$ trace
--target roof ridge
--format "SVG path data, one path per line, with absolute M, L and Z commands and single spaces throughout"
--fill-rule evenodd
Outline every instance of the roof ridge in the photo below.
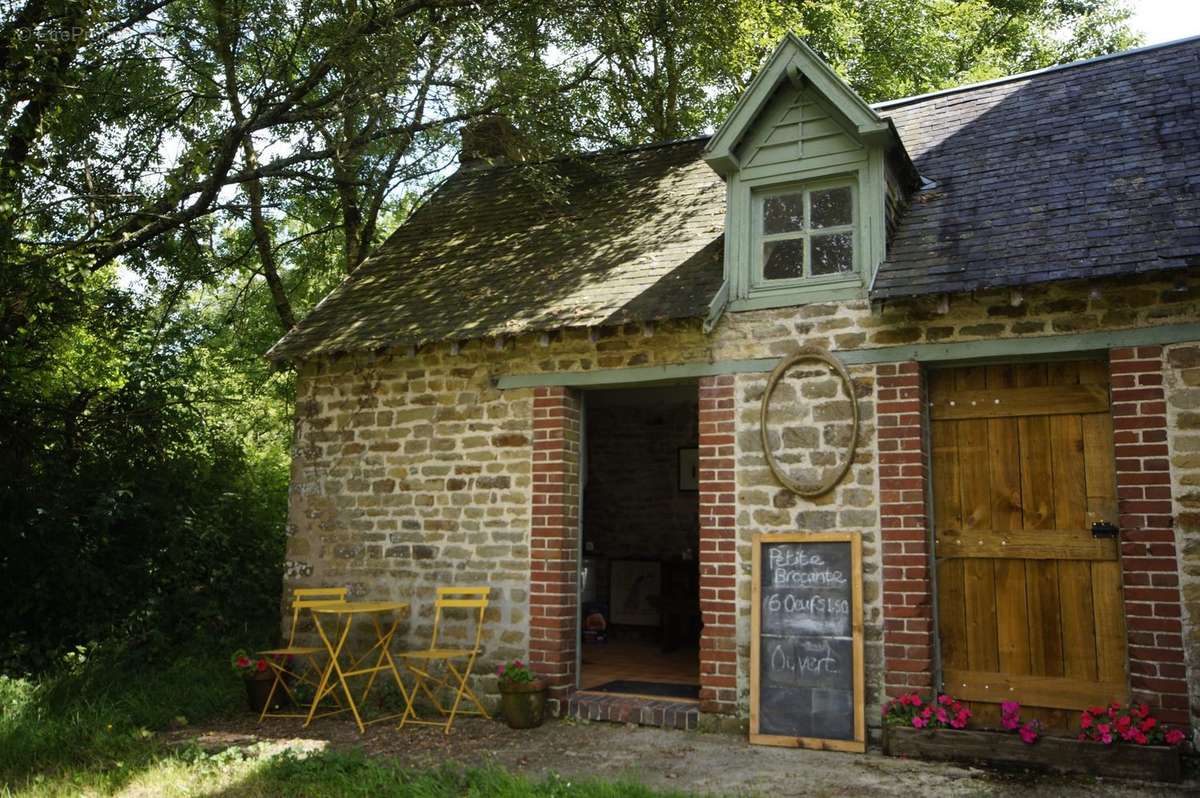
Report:
M 872 103 L 870 108 L 877 110 L 928 100 L 947 95 L 967 92 L 1027 79 L 1049 73 L 1057 72 L 1122 58 L 1136 56 L 1171 47 L 1200 42 L 1200 34 L 1173 40 L 1144 46 L 1065 63 L 1059 64 L 970 84 L 938 90 L 926 93 Z
M 517 169 L 525 167 L 549 164 L 576 159 L 610 156 L 671 147 L 694 143 L 705 142 L 712 137 L 710 133 L 695 136 L 642 144 L 593 150 L 569 152 L 538 160 L 500 163 L 492 165 L 482 165 L 469 168 L 456 170 L 455 175 L 485 173 L 501 169 Z

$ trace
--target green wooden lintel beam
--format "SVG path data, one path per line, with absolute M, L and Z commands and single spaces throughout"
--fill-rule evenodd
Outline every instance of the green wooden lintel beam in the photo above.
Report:
M 917 344 L 834 352 L 847 366 L 912 361 L 933 364 L 948 362 L 960 364 L 1001 359 L 1027 359 L 1037 357 L 1060 357 L 1121 347 L 1159 345 L 1200 340 L 1200 324 L 1178 324 L 1141 328 L 1058 335 L 930 344 Z M 497 388 L 506 389 L 557 386 L 588 388 L 611 388 L 684 382 L 702 377 L 726 374 L 769 372 L 780 361 L 778 357 L 675 364 L 657 366 L 501 375 L 496 380 Z

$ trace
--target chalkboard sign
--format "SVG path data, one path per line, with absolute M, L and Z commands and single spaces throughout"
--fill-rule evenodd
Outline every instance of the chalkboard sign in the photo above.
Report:
M 861 542 L 857 533 L 817 533 L 813 534 L 754 534 L 753 539 L 753 597 L 751 657 L 751 743 L 865 752 L 865 727 L 863 700 L 863 668 Z

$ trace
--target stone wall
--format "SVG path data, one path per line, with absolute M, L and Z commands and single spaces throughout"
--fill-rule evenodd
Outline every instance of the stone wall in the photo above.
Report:
M 506 374 L 589 370 L 783 356 L 806 344 L 839 350 L 917 343 L 974 341 L 1193 322 L 1200 317 L 1200 276 L 1185 279 L 1114 281 L 987 292 L 890 304 L 879 311 L 860 301 L 728 314 L 707 337 L 697 321 L 579 330 L 314 360 L 300 368 L 289 527 L 287 586 L 347 584 L 357 597 L 408 599 L 414 603 L 413 617 L 402 632 L 408 645 L 427 644 L 435 585 L 485 583 L 495 586 L 480 674 L 504 658 L 550 647 L 569 639 L 570 612 L 549 607 L 572 589 L 569 555 L 578 521 L 548 512 L 534 503 L 537 468 L 556 485 L 569 483 L 579 441 L 568 436 L 534 452 L 539 423 L 549 432 L 578 409 L 570 391 L 555 389 L 542 398 L 544 418 L 536 421 L 533 390 L 496 390 L 493 378 Z M 780 489 L 767 470 L 758 440 L 758 403 L 767 374 L 703 378 L 700 387 L 700 445 L 711 483 L 700 495 L 702 565 L 706 551 L 712 568 L 702 574 L 702 609 L 711 628 L 702 644 L 714 684 L 707 709 L 745 712 L 748 686 L 748 540 L 753 531 L 835 528 L 861 531 L 864 541 L 869 718 L 874 723 L 884 681 L 880 481 L 881 413 L 898 425 L 901 414 L 882 411 L 876 366 L 851 369 L 864 426 L 856 459 L 847 478 L 832 494 L 810 502 Z M 1196 462 L 1194 345 L 1167 351 L 1172 470 L 1188 613 L 1200 616 L 1200 567 L 1195 539 L 1198 481 Z M 787 408 L 788 388 L 776 397 L 778 413 L 804 414 L 818 432 L 795 430 L 778 439 L 786 469 L 826 468 L 844 423 L 848 397 L 831 395 L 821 375 L 786 381 L 791 393 L 813 404 Z M 559 678 L 564 686 L 572 679 L 563 653 Z M 1192 670 L 1193 705 L 1200 703 L 1200 681 Z M 1191 628 L 1188 649 L 1196 668 L 1197 640 Z
M 879 707 L 879 689 L 882 684 L 882 613 L 880 601 L 880 569 L 877 450 L 875 415 L 875 366 L 851 368 L 856 395 L 848 397 L 839 379 L 826 366 L 798 364 L 782 376 L 769 401 L 768 438 L 780 469 L 803 485 L 812 486 L 831 474 L 845 454 L 851 429 L 851 401 L 857 402 L 860 419 L 857 450 L 849 471 L 836 488 L 816 499 L 804 499 L 780 486 L 769 468 L 760 442 L 760 411 L 768 374 L 741 374 L 736 379 L 737 426 L 736 449 L 738 589 L 738 703 L 745 706 L 749 699 L 752 537 L 755 532 L 846 531 L 861 533 L 862 545 L 867 706 Z
M 1193 727 L 1200 730 L 1200 343 L 1188 343 L 1167 347 L 1165 374 L 1168 426 L 1173 484 L 1174 517 L 1177 546 L 1180 553 L 1180 573 L 1183 603 L 1184 644 L 1192 689 L 1190 698 Z

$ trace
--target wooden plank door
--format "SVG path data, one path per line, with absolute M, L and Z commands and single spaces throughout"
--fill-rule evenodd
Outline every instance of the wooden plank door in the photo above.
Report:
M 1082 707 L 1128 699 L 1124 621 L 1117 539 L 1092 537 L 1092 522 L 1118 520 L 1107 366 L 1102 360 L 947 368 L 929 373 L 934 524 L 939 634 L 945 692 L 970 702 L 983 722 L 998 718 L 998 703 L 1014 699 L 1052 726 L 1068 725 Z

